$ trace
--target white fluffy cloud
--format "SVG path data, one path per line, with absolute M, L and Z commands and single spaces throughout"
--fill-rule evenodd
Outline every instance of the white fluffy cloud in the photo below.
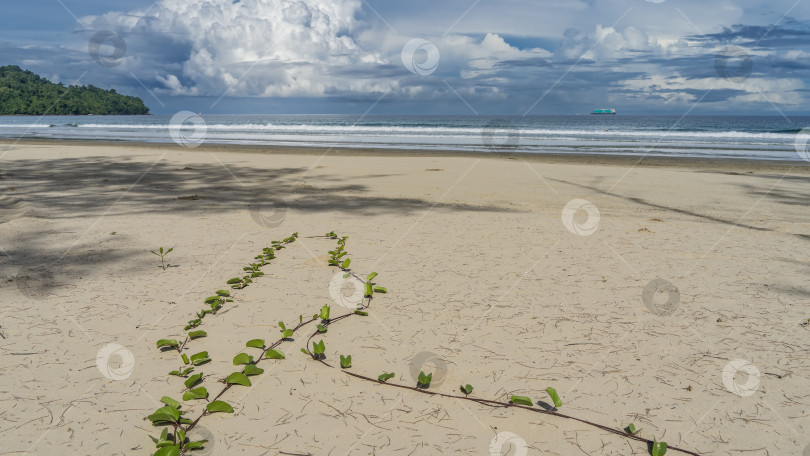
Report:
M 111 29 L 123 37 L 133 49 L 128 59 L 142 61 L 138 67 L 143 68 L 144 57 L 138 54 L 137 42 L 157 39 L 187 50 L 180 65 L 167 59 L 166 64 L 175 63 L 174 71 L 154 75 L 164 91 L 177 95 L 217 95 L 227 91 L 231 95 L 275 96 L 320 95 L 336 91 L 379 90 L 379 82 L 330 76 L 333 69 L 385 63 L 379 52 L 363 50 L 351 36 L 359 25 L 355 17 L 362 4 L 361 0 L 188 0 L 181 2 L 170 0 L 160 0 L 147 11 L 117 12 L 82 18 L 81 27 L 92 30 Z

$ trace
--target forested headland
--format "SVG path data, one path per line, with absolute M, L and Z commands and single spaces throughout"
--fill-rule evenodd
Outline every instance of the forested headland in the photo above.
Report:
M 149 113 L 149 109 L 139 97 L 122 95 L 113 90 L 105 90 L 92 85 L 84 86 L 66 86 L 60 83 L 53 83 L 30 71 L 23 70 L 17 66 L 10 65 L 0 67 L 0 115 L 141 115 Z

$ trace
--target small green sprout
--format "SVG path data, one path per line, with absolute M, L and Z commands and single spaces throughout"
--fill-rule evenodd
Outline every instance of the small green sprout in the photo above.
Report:
M 463 393 L 467 396 L 473 391 L 473 387 L 469 384 L 465 385 L 460 385 L 460 388 Z
M 161 265 L 162 269 L 164 270 L 166 269 L 165 256 L 169 254 L 169 253 L 173 251 L 173 247 L 165 251 L 163 247 L 160 247 L 158 251 L 152 251 L 150 252 L 160 257 Z
M 343 356 L 345 355 L 340 355 L 340 364 L 342 368 L 350 368 L 351 366 L 351 359 L 352 359 L 351 355 Z
M 628 433 L 635 435 L 639 433 L 642 429 L 636 429 L 634 423 L 630 423 L 625 429 Z
M 426 374 L 422 371 L 420 371 L 420 373 L 418 377 L 417 388 L 424 389 L 425 389 L 429 388 L 432 378 L 432 373 L 428 374 Z
M 396 376 L 395 375 L 394 373 L 384 373 L 378 376 L 378 380 L 383 383 L 392 378 Z

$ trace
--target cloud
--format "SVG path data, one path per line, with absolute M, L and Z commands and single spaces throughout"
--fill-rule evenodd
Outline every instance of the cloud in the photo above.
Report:
M 81 27 L 90 30 L 113 30 L 125 39 L 132 50 L 126 62 L 134 67 L 145 68 L 147 63 L 163 73 L 155 74 L 156 92 L 174 95 L 218 95 L 226 93 L 254 96 L 279 96 L 322 95 L 338 91 L 372 91 L 384 89 L 375 81 L 352 78 L 334 78 L 332 69 L 386 63 L 378 52 L 361 48 L 351 35 L 362 25 L 355 18 L 362 5 L 361 0 L 242 0 L 190 0 L 184 1 L 160 0 L 149 11 L 110 12 L 100 16 L 90 16 L 79 19 Z M 155 54 L 154 49 L 170 49 L 167 54 Z

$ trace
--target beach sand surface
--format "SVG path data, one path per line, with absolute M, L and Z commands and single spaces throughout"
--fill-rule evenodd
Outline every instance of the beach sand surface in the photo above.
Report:
M 222 379 L 238 368 L 231 361 L 251 339 L 277 340 L 280 321 L 293 324 L 332 304 L 332 317 L 351 311 L 350 297 L 332 299 L 329 288 L 338 271 L 326 263 L 335 240 L 314 237 L 330 231 L 350 236 L 346 248 L 356 274 L 380 273 L 375 281 L 390 292 L 374 296 L 367 317 L 351 317 L 332 324 L 324 336 L 327 363 L 337 367 L 339 355 L 352 355 L 352 372 L 373 377 L 393 371 L 391 383 L 414 386 L 419 369 L 434 373 L 430 391 L 455 394 L 461 384 L 473 384 L 475 397 L 506 401 L 514 394 L 550 403 L 544 388 L 555 387 L 563 401 L 560 412 L 619 429 L 633 422 L 643 436 L 706 455 L 800 455 L 810 443 L 810 327 L 810 285 L 810 170 L 806 163 L 727 162 L 473 155 L 197 148 L 161 145 L 24 142 L 0 144 L 0 294 L 0 455 L 37 454 L 148 455 L 155 449 L 149 437 L 160 433 L 144 418 L 159 407 L 162 395 L 181 399 L 184 380 L 166 374 L 182 365 L 177 352 L 158 352 L 157 339 L 184 337 L 183 327 L 204 302 L 272 242 L 298 232 L 301 238 L 281 251 L 259 278 L 201 326 L 209 336 L 189 342 L 186 354 L 208 351 L 213 362 L 198 367 L 210 392 L 219 392 Z M 493 407 L 362 381 L 301 354 L 313 326 L 280 346 L 287 359 L 264 361 L 251 387 L 234 386 L 220 398 L 232 404 L 236 413 L 205 416 L 191 435 L 211 438 L 202 455 L 490 455 L 493 438 L 514 435 L 502 453 L 556 455 L 645 455 L 646 445 L 578 422 L 512 408 Z M 150 250 L 173 247 L 165 271 Z M 187 400 L 182 408 L 196 418 L 205 402 Z

